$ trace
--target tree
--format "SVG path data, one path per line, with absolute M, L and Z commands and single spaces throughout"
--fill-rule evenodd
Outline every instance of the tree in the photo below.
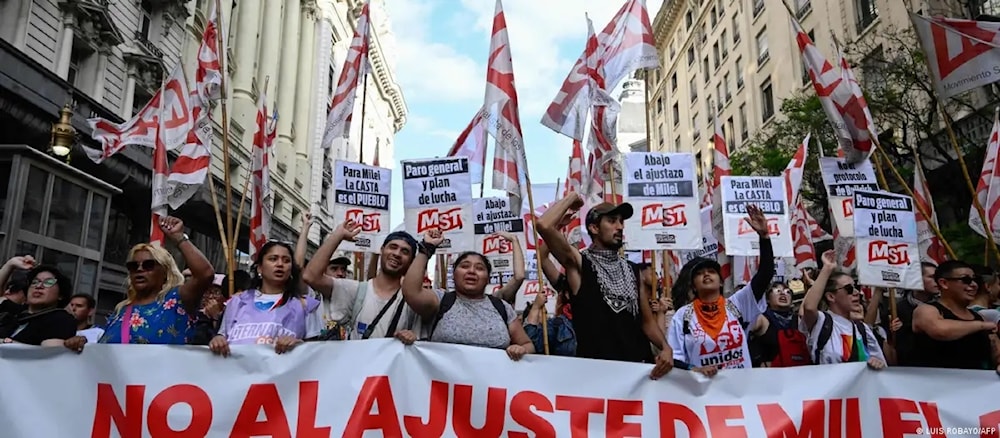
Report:
M 975 185 L 982 162 L 988 130 L 974 129 L 992 123 L 992 106 L 986 103 L 997 101 L 992 93 L 975 90 L 942 103 L 937 97 L 927 71 L 926 58 L 912 29 L 897 29 L 886 26 L 876 35 L 870 35 L 845 47 L 845 53 L 861 83 L 871 112 L 880 131 L 880 144 L 907 183 L 912 184 L 914 160 L 918 158 L 925 170 L 946 239 L 962 242 L 959 257 L 980 261 L 984 253 L 981 243 L 973 254 L 977 238 L 964 224 L 972 201 L 937 108 L 941 102 L 947 114 L 967 114 L 954 124 Z M 734 173 L 748 175 L 779 175 L 807 133 L 812 133 L 812 139 L 801 192 L 811 206 L 811 212 L 824 228 L 830 229 L 827 198 L 818 167 L 818 145 L 822 144 L 826 156 L 835 155 L 836 145 L 832 130 L 812 87 L 805 92 L 795 94 L 782 102 L 780 117 L 756 133 L 747 145 L 733 152 L 731 158 Z M 882 163 L 890 191 L 902 193 L 902 188 L 888 168 L 888 164 Z M 824 50 L 831 62 L 835 61 L 832 50 Z

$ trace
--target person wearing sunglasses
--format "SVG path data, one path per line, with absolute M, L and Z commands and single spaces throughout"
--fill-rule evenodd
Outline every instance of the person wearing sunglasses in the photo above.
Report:
M 27 297 L 25 304 L 18 304 L 12 301 L 5 301 L 0 308 L 0 343 L 17 343 L 40 346 L 61 346 L 63 342 L 76 335 L 76 324 L 74 319 L 64 308 L 72 293 L 72 281 L 55 267 L 36 264 L 30 256 L 12 258 L 0 272 L 0 279 L 5 281 L 11 267 L 23 269 L 31 268 L 27 275 L 28 281 Z
M 125 265 L 129 274 L 126 285 L 126 298 L 118 304 L 109 319 L 99 343 L 112 344 L 148 344 L 179 345 L 188 344 L 194 334 L 194 326 L 204 293 L 211 287 L 215 273 L 211 264 L 184 232 L 184 224 L 179 218 L 165 217 L 160 220 L 159 225 L 166 238 L 175 243 L 192 275 L 190 279 L 185 280 L 172 255 L 161 246 L 144 243 L 138 244 L 131 249 Z M 66 347 L 75 351 L 82 351 L 86 338 L 78 336 L 66 341 Z
M 866 362 L 870 368 L 878 370 L 886 367 L 886 359 L 873 330 L 862 321 L 864 311 L 861 301 L 861 289 L 850 275 L 835 270 L 838 266 L 834 250 L 828 250 L 821 255 L 822 266 L 803 299 L 800 329 L 807 334 L 807 342 L 812 353 L 812 361 L 816 364 L 832 364 L 852 362 Z M 825 303 L 828 310 L 820 311 L 820 303 Z
M 997 324 L 986 320 L 976 312 L 968 308 L 977 295 L 978 285 L 974 270 L 969 264 L 959 261 L 947 261 L 939 265 L 935 273 L 935 279 L 942 295 L 937 302 L 919 306 L 914 312 L 912 327 L 914 334 L 913 366 L 940 368 L 965 369 L 996 369 L 1000 374 L 1000 354 L 996 341 Z

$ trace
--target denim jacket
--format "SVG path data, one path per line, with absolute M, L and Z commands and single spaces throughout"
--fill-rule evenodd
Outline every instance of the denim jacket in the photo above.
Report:
M 553 355 L 575 357 L 576 353 L 577 344 L 575 332 L 571 321 L 563 315 L 558 315 L 548 319 L 548 333 L 550 353 Z M 532 341 L 537 354 L 544 354 L 544 345 L 541 326 L 534 324 L 525 324 L 524 327 L 526 333 Z

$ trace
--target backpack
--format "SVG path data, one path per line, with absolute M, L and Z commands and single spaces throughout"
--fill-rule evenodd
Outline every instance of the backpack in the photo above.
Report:
M 832 335 L 833 321 L 831 314 L 828 312 L 824 311 L 825 317 L 817 341 L 816 347 L 813 358 L 815 364 L 820 364 L 820 355 L 825 346 L 829 341 Z M 853 321 L 853 323 L 858 332 L 860 332 L 863 337 L 865 348 L 870 350 L 871 348 L 867 334 L 867 329 L 864 323 L 860 321 Z M 851 355 L 853 358 L 856 354 L 852 351 Z
M 443 317 L 453 306 L 457 299 L 457 292 L 446 292 L 441 298 L 439 304 L 439 308 L 432 325 L 430 333 L 432 335 L 438 324 Z M 505 328 L 507 325 L 508 314 L 503 301 L 499 298 L 489 294 L 485 295 L 490 301 L 498 313 Z
M 813 359 L 808 347 L 806 335 L 798 329 L 798 314 L 794 313 L 789 328 L 783 329 L 774 328 L 774 333 L 777 350 L 775 355 L 770 363 L 770 367 L 787 367 L 809 365 L 813 363 Z

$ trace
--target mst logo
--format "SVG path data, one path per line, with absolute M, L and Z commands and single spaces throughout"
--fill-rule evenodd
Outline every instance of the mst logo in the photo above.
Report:
M 890 244 L 889 242 L 880 240 L 870 242 L 868 252 L 869 262 L 883 261 L 891 265 L 904 265 L 912 263 L 907 251 L 908 247 L 907 243 Z
M 495 254 L 504 254 L 511 253 L 513 249 L 512 244 L 505 239 L 499 236 L 490 236 L 483 240 L 483 244 L 482 252 L 484 255 Z
M 846 198 L 841 202 L 841 206 L 845 219 L 849 219 L 853 217 L 854 208 L 853 203 L 853 198 Z
M 684 225 L 686 226 L 688 222 L 683 204 L 673 205 L 666 207 L 662 204 L 657 203 L 648 205 L 643 207 L 641 215 L 641 226 L 644 227 L 655 224 L 662 224 L 663 227 L 670 227 Z
M 443 211 L 436 209 L 425 210 L 419 213 L 417 223 L 417 234 L 421 234 L 430 229 L 437 228 L 444 232 L 463 228 L 461 213 L 462 207 L 456 207 L 449 210 Z
M 757 233 L 750 225 L 746 219 L 741 219 L 738 226 L 738 235 L 741 236 L 747 234 Z M 768 232 L 769 235 L 780 235 L 780 230 L 777 218 L 767 218 L 767 222 Z
M 375 213 L 365 214 L 363 210 L 359 209 L 346 210 L 345 219 L 360 225 L 362 232 L 381 232 L 380 213 L 376 212 Z

